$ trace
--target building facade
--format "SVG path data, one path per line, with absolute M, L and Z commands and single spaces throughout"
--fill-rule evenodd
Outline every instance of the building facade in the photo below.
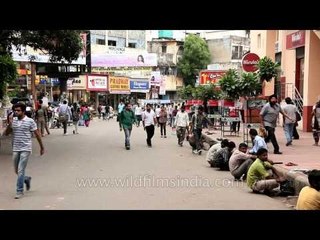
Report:
M 304 131 L 311 131 L 311 114 L 313 105 L 320 99 L 320 53 L 320 36 L 319 31 L 311 30 L 255 30 L 250 32 L 251 38 L 251 52 L 258 54 L 260 58 L 267 56 L 275 61 L 280 63 L 281 67 L 280 75 L 276 82 L 273 80 L 265 85 L 265 95 L 270 95 L 276 93 L 282 100 L 286 97 L 290 97 L 294 100 L 301 112 L 303 117 L 300 126 Z
M 199 35 L 204 38 L 208 45 L 211 56 L 211 64 L 208 65 L 208 70 L 214 70 L 218 71 L 232 69 L 236 69 L 241 71 L 241 60 L 244 54 L 248 52 L 250 48 L 250 41 L 248 31 L 244 30 L 237 31 L 217 31 L 203 32 Z
M 149 54 L 147 51 L 147 43 L 146 41 L 147 35 L 145 30 L 90 30 L 91 46 L 91 72 L 95 74 L 107 74 L 109 77 L 122 77 L 117 80 L 113 79 L 111 84 L 109 83 L 108 90 L 94 93 L 91 93 L 90 97 L 96 99 L 96 104 L 98 104 L 101 99 L 116 107 L 121 98 L 135 102 L 139 99 L 145 99 L 147 90 L 145 88 L 150 85 L 147 83 L 150 79 L 152 70 L 157 64 L 156 54 Z M 120 86 L 125 90 L 122 92 L 112 87 L 118 87 L 118 80 L 122 83 L 128 81 L 127 90 L 124 85 Z M 139 85 L 141 89 L 134 88 L 131 93 L 130 88 Z
M 177 100 L 178 96 L 177 95 L 177 89 L 183 86 L 183 81 L 182 77 L 178 75 L 177 64 L 178 60 L 182 57 L 183 51 L 183 41 L 178 41 L 172 38 L 155 38 L 148 42 L 148 52 L 157 54 L 157 65 L 154 69 L 155 71 L 159 71 L 161 76 L 164 83 L 164 91 L 160 94 L 159 98 L 169 100 Z

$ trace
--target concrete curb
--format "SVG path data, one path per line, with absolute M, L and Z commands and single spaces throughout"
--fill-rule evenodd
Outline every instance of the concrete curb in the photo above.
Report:
M 295 190 L 295 195 L 299 195 L 299 193 L 304 186 L 309 186 L 308 178 L 306 174 L 299 172 L 295 172 L 291 170 L 280 166 L 274 165 L 275 169 L 279 171 L 287 180 L 289 180 L 293 181 Z M 206 142 L 210 144 L 211 143 L 215 141 L 213 137 L 204 133 L 202 133 L 203 136 Z
M 309 186 L 308 177 L 307 175 L 300 172 L 295 172 L 288 169 L 286 169 L 280 166 L 274 166 L 276 170 L 277 170 L 288 180 L 289 180 L 293 181 L 295 190 L 295 194 L 298 195 L 301 190 L 304 186 Z

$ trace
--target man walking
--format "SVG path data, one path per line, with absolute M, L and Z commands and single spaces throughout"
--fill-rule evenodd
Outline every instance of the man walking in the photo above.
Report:
M 151 104 L 148 103 L 146 106 L 146 110 L 143 113 L 142 120 L 143 126 L 147 133 L 147 144 L 151 149 L 152 145 L 151 140 L 154 134 L 155 127 L 153 126 L 158 123 L 157 122 L 156 116 L 155 112 L 151 109 Z
M 119 121 L 121 125 L 121 127 L 124 131 L 125 135 L 125 148 L 128 150 L 130 150 L 130 139 L 132 128 L 132 124 L 136 122 L 135 114 L 134 113 L 131 109 L 131 107 L 132 107 L 130 103 L 125 103 L 125 107 L 124 110 L 121 111 L 120 115 L 120 119 Z
M 30 155 L 32 151 L 32 141 L 31 139 L 33 131 L 40 146 L 40 155 L 44 155 L 44 148 L 39 131 L 38 132 L 37 126 L 34 120 L 30 118 L 25 115 L 26 110 L 26 106 L 22 103 L 16 103 L 13 108 L 16 116 L 8 122 L 8 125 L 4 132 L 7 137 L 12 131 L 13 135 L 12 147 L 13 149 L 13 159 L 15 171 L 18 176 L 17 183 L 17 187 L 15 199 L 19 199 L 23 196 L 24 186 L 24 182 L 26 185 L 26 191 L 30 190 L 31 184 L 31 176 L 25 176 L 25 171 L 28 161 Z
M 67 125 L 69 118 L 70 120 L 72 115 L 71 110 L 68 105 L 66 100 L 64 100 L 62 105 L 60 106 L 58 111 L 59 113 L 59 123 L 60 121 L 63 125 L 64 133 L 64 135 L 67 135 Z
M 194 152 L 192 153 L 198 154 L 202 151 L 200 142 L 202 133 L 202 128 L 204 120 L 207 120 L 210 125 L 213 125 L 211 121 L 203 114 L 204 108 L 204 107 L 200 105 L 198 108 L 198 112 L 192 116 L 191 121 L 191 130 L 193 133 L 195 138 L 196 144 L 196 149 L 192 151 Z
M 265 139 L 266 143 L 268 143 L 270 139 L 272 143 L 274 148 L 274 154 L 281 154 L 283 153 L 279 151 L 279 147 L 275 134 L 275 130 L 277 123 L 277 119 L 279 115 L 279 112 L 287 118 L 293 122 L 295 121 L 289 117 L 286 113 L 284 113 L 280 106 L 277 102 L 277 98 L 275 95 L 271 95 L 270 97 L 269 95 L 269 102 L 265 104 L 260 113 L 261 121 L 261 125 L 267 130 L 268 134 L 267 138 Z
M 292 141 L 293 137 L 294 126 L 296 122 L 296 115 L 297 109 L 295 105 L 293 103 L 290 97 L 285 98 L 286 105 L 283 109 L 283 111 L 293 120 L 291 121 L 283 116 L 283 120 L 284 130 L 287 141 L 286 146 L 292 145 Z
M 183 105 L 180 110 L 175 117 L 174 126 L 176 126 L 176 131 L 178 140 L 178 144 L 182 147 L 183 146 L 183 142 L 185 138 L 185 134 L 187 129 L 189 125 L 189 118 L 188 113 L 185 112 L 185 106 Z

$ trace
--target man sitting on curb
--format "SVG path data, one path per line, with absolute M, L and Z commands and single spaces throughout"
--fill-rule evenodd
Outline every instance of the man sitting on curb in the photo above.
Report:
M 305 186 L 300 192 L 297 203 L 296 208 L 296 210 L 320 210 L 320 170 L 313 170 L 308 174 L 308 178 L 310 186 Z
M 257 157 L 258 157 L 252 164 L 249 169 L 247 175 L 247 185 L 256 193 L 263 193 L 268 195 L 272 193 L 272 190 L 278 187 L 280 182 L 284 181 L 283 177 L 280 177 L 280 175 L 278 171 L 274 168 L 268 159 L 268 150 L 264 148 L 260 148 L 257 153 Z
M 209 163 L 212 168 L 214 164 L 214 154 L 222 148 L 224 148 L 228 145 L 229 141 L 227 139 L 223 139 L 222 141 L 215 144 L 211 146 L 207 153 L 206 159 L 208 163 Z
M 246 178 L 247 172 L 253 162 L 256 158 L 256 156 L 255 155 L 247 154 L 247 151 L 248 147 L 246 143 L 240 143 L 238 149 L 235 149 L 229 160 L 229 168 L 232 175 L 234 176 L 235 180 L 239 180 L 243 175 L 243 180 L 247 179 Z
M 213 158 L 213 162 L 212 167 L 220 168 L 220 170 L 229 170 L 229 161 L 231 154 L 232 156 L 233 151 L 236 146 L 234 142 L 230 141 L 227 146 L 219 150 L 214 154 Z
M 256 129 L 250 129 L 249 134 L 250 136 L 253 140 L 253 148 L 248 152 L 251 154 L 256 154 L 257 152 L 260 148 L 264 148 L 267 149 L 267 144 L 266 144 L 264 139 L 260 136 L 259 137 L 258 133 Z

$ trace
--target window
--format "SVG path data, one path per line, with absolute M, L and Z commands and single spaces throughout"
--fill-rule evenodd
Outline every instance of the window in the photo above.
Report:
M 230 59 L 241 59 L 243 55 L 243 46 L 232 46 L 232 58 Z
M 128 47 L 131 48 L 136 48 L 136 43 L 128 43 Z
M 116 44 L 117 46 L 116 41 L 112 40 L 108 40 L 108 46 L 116 46 Z
M 166 53 L 167 51 L 167 46 L 162 46 L 162 53 Z
M 99 45 L 105 45 L 106 44 L 105 39 L 96 39 L 97 41 L 95 42 Z
M 105 35 L 92 34 L 91 37 L 91 43 L 94 44 L 101 45 L 105 45 L 106 43 L 106 39 Z

